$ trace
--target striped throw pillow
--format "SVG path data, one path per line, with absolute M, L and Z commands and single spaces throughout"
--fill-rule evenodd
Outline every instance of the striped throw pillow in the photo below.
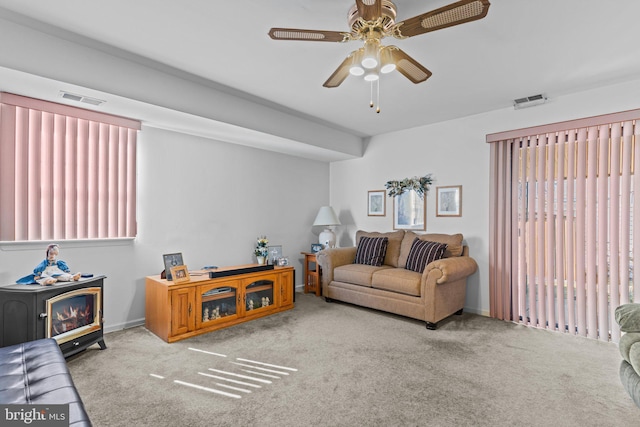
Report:
M 382 266 L 386 253 L 388 242 L 388 237 L 378 237 L 374 238 L 370 237 L 361 237 L 357 247 L 356 256 L 353 264 L 362 264 L 376 266 Z
M 443 258 L 447 245 L 442 243 L 421 240 L 416 237 L 412 244 L 406 263 L 406 269 L 421 273 L 424 271 L 425 266 L 434 261 Z

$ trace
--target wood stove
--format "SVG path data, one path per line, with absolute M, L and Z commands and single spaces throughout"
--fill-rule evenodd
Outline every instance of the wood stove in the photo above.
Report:
M 43 338 L 54 338 L 58 343 L 65 357 L 78 353 L 96 342 L 102 350 L 106 348 L 103 337 L 103 281 L 106 276 L 99 276 L 89 279 L 71 282 L 59 282 L 50 286 L 12 284 L 0 287 L 0 347 L 16 344 Z

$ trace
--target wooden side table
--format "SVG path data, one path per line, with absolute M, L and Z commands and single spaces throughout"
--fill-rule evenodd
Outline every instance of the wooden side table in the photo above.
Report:
M 306 252 L 300 252 L 305 256 L 304 267 L 304 293 L 315 292 L 316 296 L 321 296 L 321 270 L 316 257 L 316 253 Z M 311 269 L 310 265 L 314 265 Z

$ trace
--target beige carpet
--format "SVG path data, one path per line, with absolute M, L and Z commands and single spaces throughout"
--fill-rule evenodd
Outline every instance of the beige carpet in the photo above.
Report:
M 341 303 L 328 303 L 314 295 L 297 294 L 296 306 L 293 310 L 172 344 L 165 343 L 141 326 L 105 335 L 108 350 L 100 351 L 97 345 L 70 360 L 68 364 L 94 426 L 372 426 L 640 426 L 640 412 L 623 389 L 617 373 L 621 358 L 615 345 L 528 328 L 480 316 L 465 314 L 445 320 L 436 331 L 428 331 L 421 322 Z

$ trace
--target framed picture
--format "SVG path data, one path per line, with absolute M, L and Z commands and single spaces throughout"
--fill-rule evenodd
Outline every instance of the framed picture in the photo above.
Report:
M 173 280 L 176 283 L 188 282 L 190 280 L 190 276 L 187 267 L 184 265 L 177 265 L 179 266 L 174 266 L 170 269 Z
M 443 186 L 441 187 L 436 187 L 436 216 L 441 217 L 460 217 L 462 213 L 462 186 Z
M 164 254 L 163 259 L 165 270 L 166 280 L 171 281 L 172 279 L 171 268 L 180 265 L 184 265 L 182 253 L 174 253 L 172 254 Z
M 413 190 L 408 190 L 399 195 L 394 196 L 394 229 L 421 230 L 426 230 L 426 198 L 421 197 L 418 193 Z
M 386 200 L 385 198 L 386 194 L 386 190 L 373 190 L 368 192 L 368 216 L 386 216 Z
M 280 245 L 276 245 L 272 246 L 268 246 L 268 264 L 274 265 L 278 265 L 277 263 L 278 259 L 282 257 L 282 246 Z
M 323 249 L 323 245 L 319 243 L 315 243 L 311 244 L 311 252 L 313 253 L 317 253 Z

